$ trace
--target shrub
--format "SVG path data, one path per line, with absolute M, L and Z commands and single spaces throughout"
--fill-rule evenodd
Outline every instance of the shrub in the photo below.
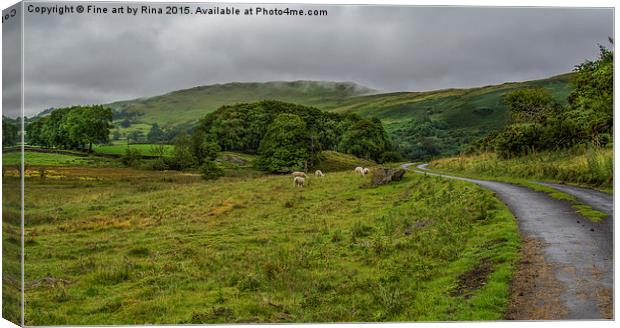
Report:
M 165 159 L 163 158 L 157 158 L 157 159 L 150 161 L 148 167 L 150 169 L 160 171 L 167 170 L 168 168 L 168 166 Z
M 191 149 L 192 141 L 190 137 L 186 134 L 182 134 L 175 138 L 175 144 L 173 152 L 171 157 L 165 159 L 165 162 L 168 167 L 173 170 L 183 170 L 187 168 L 196 166 L 197 160 L 193 154 Z
M 127 146 L 125 153 L 121 158 L 121 162 L 126 166 L 131 167 L 135 167 L 140 165 L 142 161 L 142 156 L 140 152 L 136 149 L 131 148 Z
M 211 180 L 216 179 L 222 176 L 223 176 L 224 172 L 220 165 L 215 161 L 207 159 L 203 163 L 200 168 L 201 173 L 203 178 L 206 180 Z
M 539 124 L 533 123 L 527 124 L 517 124 L 509 126 L 500 133 L 499 133 L 495 139 L 495 149 L 498 155 L 503 158 L 510 158 L 516 156 L 523 155 L 539 147 L 540 143 L 540 132 L 541 128 Z

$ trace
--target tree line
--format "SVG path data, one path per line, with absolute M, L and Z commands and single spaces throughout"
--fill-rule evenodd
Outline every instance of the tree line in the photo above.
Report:
M 17 145 L 20 141 L 19 128 L 20 120 L 15 120 L 5 116 L 2 116 L 2 143 L 4 147 L 9 147 Z
M 399 154 L 395 153 L 389 136 L 378 119 L 366 119 L 354 114 L 344 114 L 325 112 L 315 108 L 276 101 L 262 101 L 253 103 L 224 106 L 206 116 L 200 121 L 191 137 L 193 145 L 216 144 L 221 150 L 254 153 L 259 155 L 256 165 L 260 169 L 272 172 L 285 172 L 295 170 L 302 170 L 317 164 L 322 150 L 333 150 L 380 162 L 389 161 L 399 158 Z M 201 147 L 194 147 L 195 151 Z
M 533 151 L 552 150 L 571 147 L 581 143 L 598 147 L 604 146 L 612 141 L 613 127 L 613 51 L 599 45 L 599 57 L 593 61 L 589 60 L 575 67 L 574 89 L 568 96 L 568 105 L 563 105 L 557 102 L 546 89 L 522 89 L 506 94 L 501 98 L 511 114 L 511 123 L 501 130 L 476 141 L 470 145 L 469 152 L 494 151 L 502 158 L 509 158 L 526 154 Z
M 31 145 L 36 145 L 46 147 L 57 147 L 67 149 L 75 149 L 92 151 L 92 145 L 108 143 L 112 119 L 112 109 L 99 105 L 91 106 L 76 106 L 56 109 L 47 115 L 27 123 L 26 128 L 26 142 Z

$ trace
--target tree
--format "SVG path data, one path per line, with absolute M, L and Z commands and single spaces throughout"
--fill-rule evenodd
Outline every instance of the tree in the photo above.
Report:
M 139 130 L 136 130 L 131 132 L 127 135 L 127 139 L 128 143 L 138 143 L 143 141 L 144 139 L 144 134 L 143 132 Z
M 218 153 L 221 149 L 217 142 L 215 141 L 215 137 L 206 133 L 202 130 L 198 130 L 193 133 L 191 137 L 191 151 L 193 155 L 197 160 L 200 164 L 205 161 L 212 161 L 216 159 Z
M 311 165 L 318 160 L 318 154 L 323 150 L 330 150 L 341 151 L 340 147 L 343 136 L 350 128 L 362 119 L 359 115 L 348 113 L 343 114 L 326 112 L 315 108 L 276 101 L 261 101 L 255 103 L 224 106 L 213 112 L 206 115 L 194 131 L 194 135 L 203 133 L 209 136 L 220 146 L 222 150 L 258 153 L 262 141 L 268 133 L 268 128 L 280 115 L 287 114 L 298 116 L 305 125 L 305 139 L 308 155 L 305 164 Z M 380 144 L 381 147 L 362 153 L 370 159 L 380 159 L 383 152 L 392 150 L 390 140 L 380 121 L 376 119 L 364 120 L 374 131 L 377 138 L 374 142 Z
M 281 114 L 267 127 L 267 132 L 261 141 L 258 152 L 260 156 L 257 162 L 259 168 L 272 172 L 286 172 L 303 169 L 309 157 L 306 124 L 298 115 L 290 114 Z
M 568 101 L 572 110 L 579 111 L 581 118 L 576 118 L 587 122 L 590 137 L 594 139 L 601 133 L 611 133 L 613 129 L 613 51 L 599 44 L 599 57 L 593 61 L 588 60 L 581 64 L 575 66 L 576 77 L 574 81 L 575 88 L 568 97 Z M 613 40 L 610 38 L 609 42 L 613 44 Z
M 346 131 L 342 137 L 339 147 L 341 151 L 363 158 L 377 160 L 379 160 L 381 155 L 384 151 L 389 150 L 388 143 L 386 139 L 387 135 L 380 123 L 378 124 L 370 120 L 363 119 L 359 119 Z
M 510 112 L 514 123 L 520 123 L 539 122 L 544 121 L 546 117 L 558 114 L 562 107 L 557 103 L 546 89 L 540 88 L 535 89 L 523 89 L 514 91 L 503 96 L 502 100 Z
M 97 105 L 89 107 L 75 107 L 70 110 L 67 116 L 67 126 L 70 141 L 74 144 L 76 144 L 83 148 L 88 144 L 88 150 L 92 152 L 92 147 L 93 143 L 98 144 L 108 143 L 110 133 L 112 117 L 112 109 Z
M 197 166 L 198 160 L 194 156 L 191 149 L 191 145 L 192 139 L 186 134 L 181 134 L 175 138 L 174 144 L 174 148 L 172 152 L 172 156 L 168 158 L 165 158 L 167 166 L 171 169 L 176 170 L 183 170 L 187 168 Z
M 161 129 L 157 123 L 154 123 L 149 131 L 147 135 L 147 138 L 148 142 L 155 143 L 164 141 L 165 137 L 165 132 Z
M 14 146 L 18 143 L 19 135 L 19 129 L 16 123 L 11 122 L 9 119 L 3 116 L 2 125 L 2 138 L 4 147 Z
M 79 106 L 67 108 L 56 109 L 47 116 L 42 117 L 30 122 L 27 127 L 27 139 L 30 144 L 51 147 L 78 148 L 85 149 L 88 144 L 88 149 L 92 151 L 92 143 L 98 144 L 108 143 L 110 132 L 112 116 L 112 110 L 98 105 L 85 107 Z
M 220 165 L 215 161 L 213 160 L 205 160 L 201 166 L 200 165 L 200 169 L 202 176 L 205 180 L 209 180 L 216 179 L 222 176 L 223 176 L 224 172 Z

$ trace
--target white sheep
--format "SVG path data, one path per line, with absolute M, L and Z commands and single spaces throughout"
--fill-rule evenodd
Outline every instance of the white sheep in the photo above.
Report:
M 294 186 L 297 187 L 304 187 L 305 182 L 305 178 L 297 176 L 298 177 L 294 177 Z
M 364 170 L 364 168 L 360 167 L 356 167 L 354 171 L 357 174 L 361 174 L 359 175 L 363 176 L 365 175 Z
M 291 174 L 295 177 L 307 177 L 307 176 L 304 172 L 296 171 Z
M 315 176 L 319 177 L 323 177 L 326 175 L 320 170 L 316 170 L 315 172 Z
M 370 173 L 370 169 L 368 168 L 364 168 L 363 171 L 364 175 L 369 174 Z

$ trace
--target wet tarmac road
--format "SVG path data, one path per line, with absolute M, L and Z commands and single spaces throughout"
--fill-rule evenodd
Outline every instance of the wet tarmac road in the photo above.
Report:
M 419 173 L 467 181 L 474 183 L 491 190 L 506 204 L 517 219 L 521 233 L 526 237 L 540 240 L 544 246 L 543 252 L 546 262 L 553 265 L 556 279 L 562 284 L 562 292 L 560 296 L 567 313 L 556 319 L 603 319 L 610 314 L 605 315 L 605 307 L 609 310 L 610 298 L 602 295 L 613 295 L 613 197 L 603 193 L 581 188 L 545 183 L 546 185 L 573 195 L 585 203 L 598 210 L 607 213 L 611 216 L 598 223 L 594 223 L 576 213 L 569 203 L 551 198 L 547 194 L 524 187 L 501 182 L 472 179 L 425 172 L 427 164 L 417 165 L 418 170 L 412 170 Z M 407 169 L 412 164 L 404 164 L 403 168 Z

